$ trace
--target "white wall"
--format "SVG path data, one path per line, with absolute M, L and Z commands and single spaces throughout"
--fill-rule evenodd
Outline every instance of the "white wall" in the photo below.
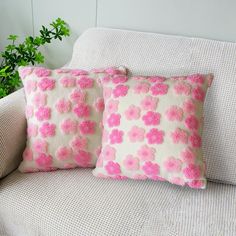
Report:
M 46 25 L 54 19 L 60 17 L 69 23 L 72 33 L 70 37 L 63 40 L 63 42 L 56 42 L 41 49 L 47 58 L 46 63 L 49 67 L 58 67 L 67 62 L 70 58 L 73 43 L 78 36 L 85 30 L 90 27 L 103 27 L 120 28 L 163 33 L 207 38 L 219 40 L 236 42 L 236 16 L 235 12 L 236 8 L 236 0 L 65 0 L 0 0 L 0 51 L 7 44 L 6 37 L 10 34 L 17 34 L 23 37 L 26 35 L 36 35 L 42 24 Z

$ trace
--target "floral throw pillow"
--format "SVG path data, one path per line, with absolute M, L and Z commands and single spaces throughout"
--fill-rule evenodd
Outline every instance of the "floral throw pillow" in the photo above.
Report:
M 203 160 L 202 150 L 203 104 L 207 90 L 211 83 L 213 75 L 204 75 L 196 74 L 195 75 L 167 78 L 158 76 L 152 77 L 133 77 L 128 80 L 113 80 L 111 79 L 103 80 L 103 91 L 105 106 L 103 118 L 103 125 L 104 127 L 102 149 L 93 174 L 98 177 L 121 179 L 129 178 L 136 179 L 148 179 L 166 181 L 182 186 L 187 185 L 193 188 L 205 188 L 206 183 L 205 172 L 205 164 Z
M 51 70 L 39 67 L 20 67 L 19 72 L 24 86 L 27 104 L 26 108 L 27 128 L 27 144 L 23 156 L 23 160 L 19 167 L 20 172 L 25 172 L 48 171 L 59 169 L 65 169 L 79 167 L 94 167 L 100 149 L 101 141 L 101 124 L 104 105 L 100 80 L 109 78 L 114 80 L 125 77 L 126 72 L 125 68 L 118 68 L 96 69 L 89 71 L 74 69 L 63 69 Z

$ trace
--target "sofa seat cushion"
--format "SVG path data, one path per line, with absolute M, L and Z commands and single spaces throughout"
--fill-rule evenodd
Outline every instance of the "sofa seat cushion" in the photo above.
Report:
M 0 182 L 0 236 L 23 236 L 50 235 L 54 236 L 77 235 L 95 236 L 107 235 L 111 236 L 119 235 L 123 236 L 136 235 L 148 236 L 159 235 L 191 236 L 200 235 L 220 235 L 235 236 L 236 228 L 236 186 L 218 184 L 209 182 L 208 188 L 197 192 L 189 188 L 183 188 L 165 183 L 150 181 L 144 181 L 126 180 L 118 181 L 106 179 L 98 179 L 93 176 L 90 169 L 80 169 L 82 170 L 61 171 L 45 173 L 23 174 L 16 171 Z

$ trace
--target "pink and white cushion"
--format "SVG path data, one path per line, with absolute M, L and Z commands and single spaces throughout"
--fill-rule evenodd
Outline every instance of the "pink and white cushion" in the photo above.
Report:
M 24 86 L 27 104 L 25 112 L 27 120 L 27 134 L 28 138 L 26 147 L 23 156 L 23 160 L 19 167 L 20 172 L 49 171 L 59 169 L 65 169 L 78 167 L 93 167 L 95 163 L 101 147 L 101 122 L 104 105 L 100 80 L 109 78 L 114 79 L 121 77 L 125 77 L 126 71 L 124 67 L 118 68 L 96 69 L 89 71 L 74 69 L 63 69 L 51 70 L 39 67 L 20 67 L 19 72 Z
M 153 77 L 132 77 L 128 80 L 115 80 L 111 78 L 110 80 L 103 80 L 103 91 L 105 106 L 103 118 L 103 127 L 104 125 L 102 150 L 97 163 L 96 168 L 93 172 L 95 176 L 99 177 L 121 179 L 127 178 L 138 179 L 148 179 L 164 181 L 168 181 L 174 184 L 183 185 L 187 185 L 193 188 L 205 188 L 206 183 L 205 172 L 205 166 L 202 153 L 202 148 L 203 108 L 204 99 L 213 77 L 212 75 L 206 75 L 194 74 L 196 75 L 167 78 L 157 76 Z

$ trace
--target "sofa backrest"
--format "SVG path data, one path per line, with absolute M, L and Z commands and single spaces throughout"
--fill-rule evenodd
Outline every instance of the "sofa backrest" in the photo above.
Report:
M 85 69 L 115 65 L 124 65 L 128 67 L 134 75 L 162 75 L 166 76 L 175 75 L 181 75 L 195 73 L 214 73 L 215 77 L 213 84 L 208 93 L 205 105 L 205 121 L 203 142 L 204 146 L 203 149 L 207 164 L 207 175 L 208 179 L 228 183 L 236 184 L 236 79 L 236 43 L 221 42 L 217 41 L 195 38 L 191 38 L 139 32 L 98 28 L 93 28 L 86 31 L 77 41 L 74 46 L 74 51 L 69 67 L 77 67 Z

